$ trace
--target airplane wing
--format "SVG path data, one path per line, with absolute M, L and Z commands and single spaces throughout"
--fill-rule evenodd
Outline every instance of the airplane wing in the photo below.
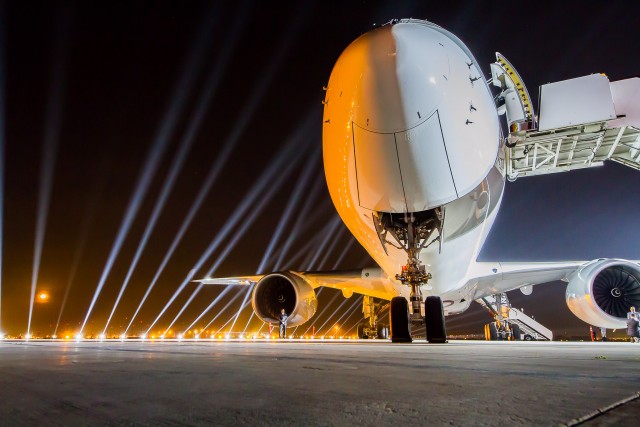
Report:
M 561 280 L 566 280 L 568 276 L 589 261 L 568 261 L 564 262 L 531 262 L 527 263 L 519 262 L 489 262 L 485 263 L 481 262 L 477 263 L 478 272 L 485 272 L 479 274 L 478 281 L 478 285 L 475 299 L 485 296 L 500 293 L 530 285 L 534 285 Z
M 193 281 L 205 285 L 253 285 L 259 281 L 265 275 L 256 275 L 254 276 L 231 277 L 223 278 L 208 278 L 195 280 Z
M 323 287 L 327 287 L 341 290 L 346 297 L 350 297 L 353 293 L 357 293 L 382 299 L 389 300 L 395 295 L 392 281 L 387 278 L 380 268 L 367 268 L 355 270 L 304 272 L 289 271 L 289 273 L 297 276 L 305 281 L 314 288 Z M 225 278 L 207 278 L 194 281 L 204 284 L 233 285 L 254 285 L 261 279 L 268 275 L 258 275 L 254 276 L 229 277 Z

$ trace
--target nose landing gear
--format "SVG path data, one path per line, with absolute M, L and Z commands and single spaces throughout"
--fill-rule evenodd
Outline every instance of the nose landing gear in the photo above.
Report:
M 445 326 L 443 305 L 440 297 L 430 296 L 423 300 L 421 288 L 431 289 L 427 283 L 432 277 L 420 260 L 419 255 L 420 251 L 427 248 L 436 241 L 441 244 L 442 226 L 444 219 L 444 213 L 441 209 L 437 208 L 429 211 L 405 214 L 387 214 L 377 213 L 374 217 L 374 223 L 383 246 L 386 251 L 386 245 L 391 245 L 399 249 L 404 249 L 407 254 L 407 264 L 402 266 L 401 273 L 396 275 L 396 280 L 411 288 L 409 302 L 403 297 L 394 297 L 390 303 L 390 333 L 392 342 L 412 342 L 411 325 L 425 327 L 427 341 L 431 343 L 447 343 Z M 391 234 L 399 246 L 392 243 L 387 239 L 387 234 Z M 439 231 L 437 237 L 431 238 L 435 231 Z
M 408 250 L 409 258 L 407 264 L 402 267 L 402 273 L 395 276 L 404 285 L 410 286 L 411 291 L 408 305 L 405 297 L 393 297 L 390 306 L 390 330 L 392 342 L 412 342 L 410 324 L 425 325 L 426 338 L 429 343 L 447 343 L 443 306 L 441 298 L 436 296 L 429 296 L 423 301 L 420 287 L 426 285 L 432 276 L 414 255 L 412 250 Z

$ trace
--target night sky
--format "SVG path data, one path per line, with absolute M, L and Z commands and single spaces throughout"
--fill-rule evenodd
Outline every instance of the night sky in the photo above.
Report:
M 108 328 L 109 335 L 125 329 L 173 243 L 175 247 L 129 332 L 136 335 L 146 330 L 185 279 L 202 277 L 215 265 L 214 276 L 248 275 L 278 269 L 350 269 L 373 265 L 370 258 L 337 221 L 323 178 L 321 152 L 322 90 L 341 51 L 359 35 L 393 18 L 413 17 L 429 20 L 457 34 L 473 52 L 487 76 L 496 50 L 505 55 L 521 74 L 536 104 L 538 85 L 603 71 L 613 81 L 640 75 L 640 6 L 632 2 L 572 2 L 507 4 L 492 2 L 256 1 L 214 2 L 12 2 L 2 4 L 0 76 L 4 151 L 1 330 L 16 335 L 27 332 L 34 259 L 40 259 L 35 289 L 49 291 L 49 302 L 33 304 L 32 333 L 51 336 L 59 321 L 58 334 L 75 333 L 83 324 L 99 284 L 103 285 L 83 332 L 95 335 L 103 330 L 142 240 L 147 240 Z M 601 168 L 519 180 L 507 185 L 503 205 L 480 260 L 519 261 L 551 261 L 613 257 L 640 259 L 639 173 L 614 163 Z M 586 325 L 570 314 L 564 302 L 564 282 L 535 287 L 532 297 L 510 292 L 514 303 L 561 335 L 586 334 Z M 224 288 L 212 286 L 203 288 L 173 326 L 176 331 L 185 330 Z M 470 311 L 448 321 L 449 333 L 480 333 L 489 316 L 473 305 Z M 333 321 L 327 317 L 344 299 L 331 289 L 320 294 L 318 324 L 332 324 L 353 302 L 347 301 Z M 166 328 L 198 286 L 190 282 L 158 321 L 156 330 Z M 194 326 L 203 328 L 240 289 L 233 289 Z M 211 328 L 218 329 L 238 310 L 243 294 L 225 310 Z M 233 330 L 244 329 L 252 312 L 246 309 Z M 344 327 L 347 331 L 358 319 L 359 307 Z M 281 258 L 278 251 L 289 237 L 292 243 Z M 292 212 L 279 235 L 277 224 Z M 274 234 L 274 250 L 263 260 Z M 250 327 L 257 330 L 261 323 L 254 317 Z

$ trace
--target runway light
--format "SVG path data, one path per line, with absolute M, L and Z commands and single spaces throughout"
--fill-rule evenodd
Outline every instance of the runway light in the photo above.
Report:
M 0 340 L 2 340 L 6 339 L 6 335 L 2 332 L 0 332 Z
M 100 341 L 103 341 L 106 337 L 107 336 L 103 333 L 104 334 L 100 334 L 99 337 Z
M 120 335 L 120 340 L 123 341 L 126 339 L 126 335 L 124 333 Z
M 65 339 L 67 340 L 71 338 L 70 337 L 69 335 L 65 335 Z
M 165 335 L 164 334 L 160 336 L 161 340 L 163 341 L 165 339 Z
M 57 339 L 57 335 L 54 334 L 52 337 L 52 339 Z
M 183 339 L 183 334 L 179 334 L 178 336 L 178 340 L 180 343 Z
M 80 342 L 81 341 L 83 337 L 82 338 L 82 334 L 77 334 L 75 337 L 77 342 Z
M 226 340 L 228 340 L 232 337 L 231 336 L 230 334 L 226 334 L 225 337 Z
M 28 333 L 25 335 L 26 340 L 30 340 L 32 338 L 32 334 Z
M 146 340 L 147 336 L 146 332 L 145 334 L 143 334 L 142 333 L 141 338 L 143 341 Z

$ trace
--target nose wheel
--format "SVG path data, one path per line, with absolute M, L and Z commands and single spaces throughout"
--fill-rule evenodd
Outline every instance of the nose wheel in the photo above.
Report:
M 390 308 L 390 329 L 391 341 L 395 343 L 403 343 L 412 342 L 412 339 L 409 326 L 409 309 L 407 300 L 403 297 L 395 297 L 391 299 Z
M 425 301 L 425 317 L 426 335 L 428 343 L 446 343 L 447 341 L 446 330 L 445 325 L 443 304 L 441 298 L 436 296 L 428 296 Z

